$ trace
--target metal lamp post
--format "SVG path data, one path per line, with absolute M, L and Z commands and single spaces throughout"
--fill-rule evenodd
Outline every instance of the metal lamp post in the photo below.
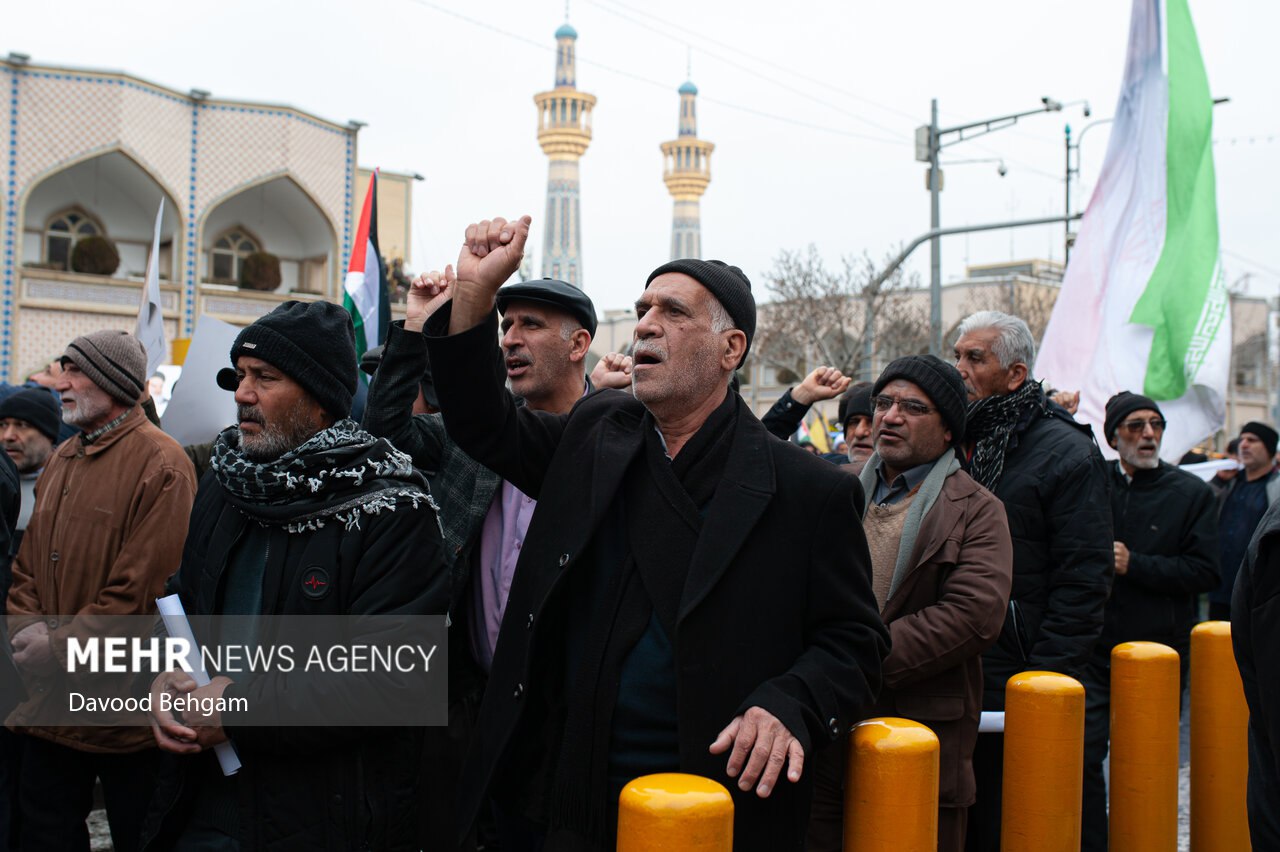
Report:
M 1113 122 L 1115 118 L 1105 118 L 1090 123 L 1081 130 L 1079 135 L 1073 144 L 1070 124 L 1065 126 L 1066 165 L 1065 182 L 1065 212 L 1069 217 L 1072 213 L 1071 196 L 1071 184 L 1073 176 L 1078 178 L 1080 173 L 1080 147 L 1087 132 L 1093 127 Z M 1069 258 L 1075 235 L 1072 232 L 1069 220 L 1065 227 L 1064 265 Z
M 931 216 L 931 232 L 940 230 L 940 192 L 942 188 L 942 174 L 939 167 L 939 153 L 943 148 L 1014 125 L 1023 117 L 1041 113 L 1062 111 L 1064 104 L 1049 97 L 1044 97 L 1040 108 L 945 128 L 938 127 L 938 99 L 931 100 L 931 122 L 916 129 L 916 160 L 929 163 L 927 183 L 930 194 Z M 930 285 L 930 352 L 938 357 L 942 354 L 941 283 L 940 238 L 935 235 L 931 240 Z

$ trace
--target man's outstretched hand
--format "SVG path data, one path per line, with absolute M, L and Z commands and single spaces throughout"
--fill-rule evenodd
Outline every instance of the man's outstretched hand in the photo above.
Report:
M 450 333 L 457 333 L 475 326 L 492 310 L 496 291 L 520 266 L 531 223 L 531 217 L 527 215 L 513 221 L 498 218 L 468 225 L 456 267 L 457 280 L 455 287 L 453 312 L 451 316 Z
M 755 785 L 757 797 L 767 798 L 776 786 L 784 765 L 788 765 L 787 779 L 793 783 L 800 780 L 804 765 L 804 751 L 802 746 L 781 721 L 761 707 L 751 707 L 742 715 L 735 717 L 710 746 L 709 751 L 713 754 L 721 754 L 733 747 L 726 766 L 726 773 L 731 778 L 738 778 L 739 790 L 748 791 Z

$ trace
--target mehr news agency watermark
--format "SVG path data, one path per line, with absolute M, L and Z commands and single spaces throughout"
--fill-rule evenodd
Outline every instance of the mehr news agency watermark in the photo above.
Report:
M 445 616 L 246 616 L 162 617 L 108 616 L 45 617 L 53 659 L 35 670 L 14 665 L 11 655 L 5 658 L 0 676 L 0 708 L 7 712 L 10 726 L 104 726 L 149 724 L 146 718 L 156 710 L 183 718 L 220 716 L 224 724 L 272 726 L 323 725 L 426 726 L 447 724 L 447 629 Z M 198 687 L 188 693 L 151 689 L 157 677 L 166 671 L 189 674 Z M 192 694 L 212 677 L 228 677 L 232 683 L 218 697 Z

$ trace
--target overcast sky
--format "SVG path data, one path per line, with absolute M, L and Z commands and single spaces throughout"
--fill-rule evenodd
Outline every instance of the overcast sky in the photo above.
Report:
M 676 135 L 678 95 L 690 53 L 699 97 L 699 136 L 716 143 L 710 187 L 702 202 L 703 255 L 739 264 L 761 290 L 777 252 L 814 244 L 829 263 L 866 251 L 879 258 L 930 226 L 923 165 L 914 161 L 913 128 L 928 121 L 930 98 L 937 97 L 944 126 L 1035 108 L 1046 94 L 1063 102 L 1088 99 L 1094 115 L 1087 120 L 1078 106 L 1022 120 L 1019 125 L 943 152 L 948 160 L 1003 159 L 1009 173 L 1000 178 L 995 162 L 946 167 L 941 220 L 946 227 L 1063 212 L 1064 129 L 1112 115 L 1120 81 L 1131 7 L 1123 0 L 1002 0 L 802 3 L 651 0 L 574 0 L 568 17 L 578 32 L 578 87 L 597 96 L 593 142 L 581 165 L 584 285 L 600 310 L 630 306 L 651 269 L 668 259 L 671 212 L 658 145 Z M 63 0 L 6 4 L 0 50 L 29 53 L 33 62 L 121 70 L 181 90 L 205 88 L 217 97 L 289 104 L 330 119 L 368 122 L 359 139 L 360 164 L 423 174 L 415 195 L 413 265 L 420 270 L 454 260 L 465 223 L 495 215 L 534 215 L 535 274 L 540 274 L 541 223 L 548 164 L 536 141 L 535 93 L 553 87 L 554 31 L 566 19 L 563 2 L 430 0 L 159 2 Z M 1214 111 L 1221 242 L 1229 282 L 1251 274 L 1250 293 L 1271 297 L 1280 292 L 1280 110 L 1273 49 L 1280 5 L 1272 0 L 1190 0 L 1212 91 L 1232 101 Z M 965 265 L 1032 257 L 1062 258 L 1062 225 L 944 240 L 943 280 L 959 278 Z M 1072 195 L 1083 205 L 1099 172 L 1109 127 L 1100 124 L 1084 139 L 1082 176 Z M 920 248 L 909 267 L 928 280 L 928 247 Z

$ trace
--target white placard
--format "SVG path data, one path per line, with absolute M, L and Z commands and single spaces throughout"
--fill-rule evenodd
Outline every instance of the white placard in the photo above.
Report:
M 203 315 L 199 320 L 182 369 L 181 376 L 173 388 L 162 421 L 163 430 L 184 446 L 209 443 L 223 429 L 236 422 L 236 409 L 233 394 L 216 386 L 216 374 L 220 369 L 230 366 L 229 353 L 240 329 L 234 325 Z

